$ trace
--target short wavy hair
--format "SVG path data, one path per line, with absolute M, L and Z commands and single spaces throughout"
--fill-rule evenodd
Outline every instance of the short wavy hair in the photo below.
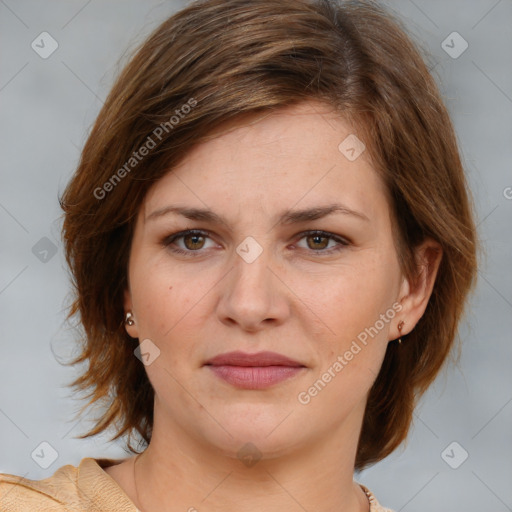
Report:
M 191 3 L 162 23 L 136 51 L 118 77 L 88 136 L 77 169 L 59 200 L 64 213 L 63 236 L 66 257 L 72 276 L 74 295 L 68 318 L 75 317 L 83 329 L 79 355 L 68 364 L 88 363 L 88 367 L 69 385 L 88 393 L 86 406 L 103 404 L 105 408 L 92 429 L 78 438 L 93 436 L 113 425 L 116 439 L 128 433 L 127 446 L 135 454 L 131 436 L 139 434 L 139 445 L 151 441 L 154 393 L 142 363 L 134 355 L 134 342 L 124 329 L 123 293 L 127 286 L 127 265 L 136 217 L 147 190 L 222 123 L 251 113 L 271 111 L 312 98 L 326 102 L 355 127 L 388 191 L 396 251 L 403 274 L 412 280 L 417 272 L 413 249 L 428 236 L 441 243 L 443 256 L 426 312 L 401 345 L 389 343 L 381 369 L 369 393 L 354 466 L 357 471 L 387 456 L 407 438 L 417 400 L 434 380 L 458 340 L 458 325 L 476 279 L 478 246 L 473 202 L 462 165 L 453 126 L 434 79 L 426 66 L 427 55 L 413 40 L 400 20 L 375 1 L 283 0 L 202 0 Z

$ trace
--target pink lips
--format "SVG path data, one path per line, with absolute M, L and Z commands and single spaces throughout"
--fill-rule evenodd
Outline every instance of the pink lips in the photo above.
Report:
M 294 376 L 306 367 L 299 362 L 291 359 L 277 353 L 268 351 L 251 354 L 237 351 L 217 355 L 205 363 L 217 376 L 236 387 L 244 389 L 264 389 Z

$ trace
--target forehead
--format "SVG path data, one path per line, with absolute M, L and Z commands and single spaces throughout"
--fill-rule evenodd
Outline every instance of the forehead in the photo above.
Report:
M 144 211 L 164 206 L 169 202 L 184 201 L 198 207 L 222 208 L 225 213 L 231 209 L 237 215 L 241 208 L 261 213 L 294 206 L 306 207 L 342 201 L 351 208 L 362 210 L 369 216 L 377 215 L 387 208 L 385 187 L 372 166 L 367 152 L 353 127 L 328 105 L 314 100 L 268 112 L 252 114 L 229 121 L 211 132 L 207 140 L 194 147 L 176 167 L 153 186 L 146 196 Z

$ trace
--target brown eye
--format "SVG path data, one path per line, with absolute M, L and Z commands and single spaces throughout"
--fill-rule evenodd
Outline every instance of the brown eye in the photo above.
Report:
M 301 248 L 308 249 L 314 253 L 318 253 L 318 255 L 329 254 L 341 250 L 350 245 L 349 241 L 331 233 L 322 231 L 312 231 L 310 232 L 302 233 L 302 238 L 298 240 L 306 239 L 306 247 L 300 246 Z
M 315 235 L 311 235 L 307 236 L 308 243 L 308 247 L 312 249 L 324 249 L 328 246 L 329 240 L 329 238 L 325 236 L 316 234 Z M 308 242 L 311 241 L 311 243 Z
M 200 249 L 204 246 L 205 237 L 200 234 L 196 234 L 195 233 L 191 234 L 185 235 L 181 238 L 183 238 L 184 244 L 187 249 L 194 250 Z
M 166 237 L 162 242 L 162 246 L 175 253 L 190 256 L 198 256 L 204 254 L 205 250 L 209 248 L 206 244 L 208 239 L 212 240 L 208 232 L 200 230 L 186 230 Z

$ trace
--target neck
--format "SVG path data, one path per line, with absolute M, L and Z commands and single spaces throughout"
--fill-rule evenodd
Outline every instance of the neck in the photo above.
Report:
M 276 457 L 243 463 L 240 459 L 220 453 L 218 449 L 199 444 L 183 432 L 158 418 L 155 410 L 152 440 L 145 452 L 139 456 L 134 467 L 134 484 L 138 501 L 137 506 L 143 512 L 166 510 L 197 512 L 211 512 L 219 510 L 230 512 L 242 510 L 249 512 L 265 510 L 269 512 L 281 512 L 291 510 L 314 510 L 318 512 L 369 512 L 368 500 L 362 489 L 353 480 L 355 452 L 359 435 L 359 425 L 344 424 L 340 430 L 313 442 L 306 448 Z M 169 435 L 169 426 L 173 434 Z

